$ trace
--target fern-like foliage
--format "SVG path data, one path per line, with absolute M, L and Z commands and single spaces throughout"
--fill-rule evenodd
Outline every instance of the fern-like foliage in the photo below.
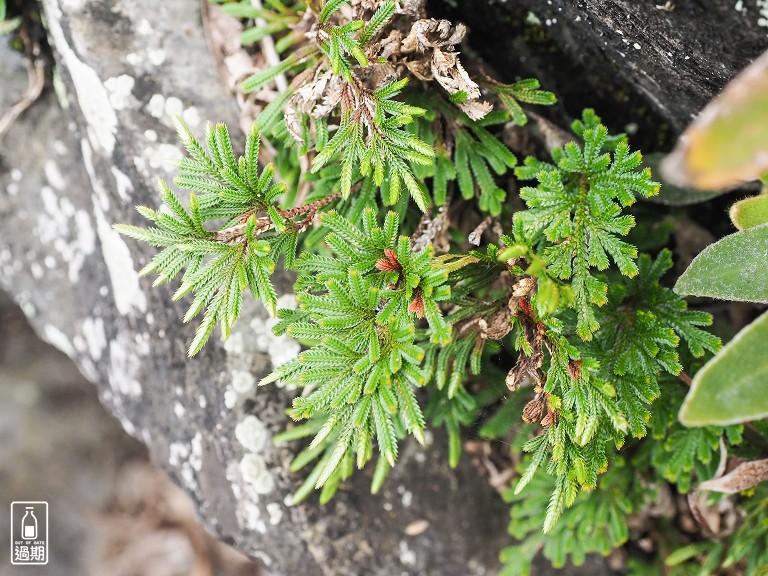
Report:
M 622 213 L 622 209 L 634 203 L 637 196 L 649 197 L 659 192 L 659 184 L 651 179 L 650 169 L 637 170 L 642 160 L 639 152 L 631 152 L 625 140 L 616 142 L 608 137 L 608 131 L 589 110 L 582 121 L 572 125 L 574 131 L 583 141 L 583 148 L 573 141 L 552 151 L 554 166 L 530 158 L 515 173 L 521 179 L 537 178 L 537 188 L 525 187 L 519 193 L 529 208 L 516 216 L 526 236 L 535 244 L 542 241 L 548 243 L 543 254 L 551 271 L 562 279 L 571 279 L 578 313 L 578 334 L 588 340 L 600 326 L 593 307 L 606 304 L 607 283 L 596 276 L 594 272 L 607 269 L 612 259 L 623 275 L 631 277 L 637 275 L 636 248 L 619 238 L 626 235 L 635 223 L 633 217 Z
M 180 287 L 174 295 L 174 300 L 194 292 L 194 298 L 184 318 L 187 322 L 203 311 L 203 319 L 189 348 L 189 356 L 196 354 L 209 338 L 218 322 L 224 337 L 228 336 L 240 312 L 244 290 L 249 289 L 253 297 L 261 300 L 273 315 L 276 311 L 277 296 L 269 278 L 281 253 L 290 261 L 294 258 L 298 233 L 306 223 L 306 216 L 313 210 L 281 210 L 276 202 L 285 190 L 284 185 L 273 181 L 274 170 L 271 165 L 260 171 L 258 163 L 259 135 L 255 129 L 248 135 L 243 156 L 235 157 L 226 125 L 208 125 L 205 138 L 207 150 L 182 121 L 178 121 L 179 133 L 189 156 L 181 160 L 175 184 L 189 191 L 188 208 L 184 207 L 178 195 L 164 183 L 159 183 L 165 210 L 157 210 L 141 206 L 136 209 L 154 225 L 146 228 L 122 224 L 114 225 L 119 232 L 163 249 L 141 270 L 140 275 L 157 273 L 156 285 L 171 281 L 183 271 Z
M 529 158 L 517 172 L 519 178 L 537 177 L 539 186 L 520 190 L 529 209 L 515 214 L 514 234 L 501 258 L 528 259 L 527 270 L 512 269 L 536 276 L 541 289 L 531 303 L 534 308 L 512 319 L 518 330 L 516 345 L 521 351 L 521 373 L 539 379 L 543 398 L 534 400 L 530 409 L 541 414 L 535 402 L 545 403 L 547 412 L 545 433 L 527 447 L 534 455 L 515 491 L 520 492 L 546 462 L 547 472 L 556 478 L 544 523 L 544 532 L 552 530 L 559 515 L 575 501 L 580 488 L 593 489 L 610 460 L 609 446 L 622 447 L 627 435 L 643 437 L 650 414 L 649 404 L 660 396 L 659 377 L 662 373 L 678 374 L 681 369 L 677 349 L 680 338 L 686 339 L 692 352 L 699 356 L 719 346 L 719 341 L 699 328 L 712 322 L 709 314 L 687 311 L 684 301 L 658 283 L 671 264 L 671 256 L 664 250 L 655 261 L 644 255 L 637 263 L 635 247 L 618 237 L 627 235 L 635 220 L 620 211 L 635 201 L 635 195 L 648 196 L 659 190 L 647 169 L 639 170 L 640 153 L 630 153 L 624 138 L 611 138 L 592 111 L 586 111 L 583 120 L 573 124 L 574 132 L 584 140 L 583 149 L 573 142 L 553 151 L 553 166 Z M 621 275 L 610 282 L 597 274 L 608 268 L 612 260 Z M 543 349 L 549 353 L 549 365 L 542 376 L 536 368 L 543 363 Z
M 428 202 L 425 192 L 417 181 L 409 164 L 432 165 L 434 150 L 415 135 L 403 129 L 403 125 L 410 124 L 415 116 L 423 115 L 427 110 L 393 100 L 407 83 L 407 78 L 386 85 L 369 95 L 365 93 L 359 94 L 352 89 L 347 88 L 342 98 L 341 111 L 341 123 L 335 135 L 324 147 L 314 160 L 312 171 L 316 172 L 336 157 L 341 163 L 340 185 L 342 194 L 347 199 L 351 190 L 353 181 L 370 175 L 377 187 L 381 187 L 387 177 L 388 195 L 384 203 L 392 205 L 399 199 L 402 181 L 420 210 L 427 211 Z
M 689 347 L 701 355 L 705 349 L 716 351 L 720 342 L 697 326 L 711 322 L 711 317 L 695 314 L 687 321 L 669 323 L 663 313 L 666 306 L 683 307 L 685 302 L 670 290 L 655 284 L 653 290 L 643 291 L 644 283 L 658 279 L 671 265 L 669 253 L 664 251 L 655 261 L 643 255 L 638 266 L 648 275 L 614 283 L 607 293 L 608 304 L 597 313 L 603 327 L 591 341 L 583 341 L 578 337 L 569 339 L 566 334 L 578 331 L 578 319 L 572 311 L 562 316 L 562 330 L 544 332 L 552 357 L 544 388 L 550 407 L 558 412 L 557 424 L 549 427 L 536 443 L 527 447 L 534 454 L 531 463 L 515 489 L 520 492 L 532 477 L 536 469 L 548 460 L 547 471 L 557 478 L 544 526 L 546 531 L 553 529 L 555 518 L 575 500 L 579 487 L 594 489 L 599 475 L 607 467 L 610 457 L 609 446 L 622 447 L 627 435 L 643 437 L 651 415 L 650 404 L 660 396 L 660 378 L 664 373 L 677 375 L 681 369 L 677 349 L 680 336 L 690 342 Z
M 512 449 L 526 453 L 518 480 L 505 496 L 512 505 L 510 532 L 522 542 L 503 551 L 506 575 L 530 573 L 534 556 L 541 552 L 557 566 L 582 563 L 588 553 L 606 554 L 629 539 L 629 516 L 652 500 L 664 481 L 683 493 L 714 472 L 723 445 L 730 449 L 742 442 L 741 427 L 684 429 L 675 418 L 686 388 L 676 379 L 684 367 L 719 347 L 719 339 L 701 329 L 713 321 L 709 314 L 692 310 L 662 282 L 673 261 L 661 242 L 644 247 L 657 255 L 640 254 L 628 238 L 636 219 L 627 210 L 637 199 L 653 196 L 659 187 L 623 135 L 611 136 L 591 109 L 572 125 L 574 140 L 551 151 L 551 162 L 529 157 L 522 166 L 499 137 L 503 123 L 526 124 L 525 104 L 552 105 L 555 97 L 530 79 L 508 85 L 483 77 L 484 93 L 467 74 L 457 56 L 464 29 L 436 19 L 410 22 L 395 0 L 373 2 L 264 0 L 264 9 L 245 1 L 224 2 L 224 12 L 249 20 L 242 44 L 271 41 L 265 52 L 281 61 L 246 78 L 241 87 L 257 99 L 272 91 L 238 157 L 225 125 L 209 125 L 202 143 L 181 123 L 178 129 L 187 151 L 174 181 L 184 195 L 161 183 L 162 209 L 138 207 L 150 226 L 117 225 L 119 232 L 162 249 L 141 272 L 157 274 L 156 285 L 182 277 L 174 298 L 192 297 L 184 321 L 203 315 L 188 353 L 196 354 L 218 325 L 226 338 L 240 313 L 246 289 L 274 314 L 277 296 L 269 278 L 279 260 L 296 271 L 297 310 L 279 310 L 275 332 L 297 338 L 306 349 L 262 380 L 262 384 L 280 381 L 303 389 L 289 413 L 298 423 L 279 436 L 280 441 L 313 438 L 291 463 L 291 470 L 312 469 L 293 497 L 297 503 L 318 487 L 324 503 L 353 472 L 376 459 L 372 490 L 376 493 L 397 458 L 399 442 L 410 435 L 423 444 L 428 426 L 445 428 L 449 441 L 449 466 L 457 466 L 462 450 L 462 429 L 478 423 L 481 438 L 517 433 Z M 695 558 L 707 569 L 739 562 L 753 569 L 765 562 L 766 549 L 749 538 L 761 529 L 762 500 L 745 501 L 746 521 L 729 542 L 682 542 L 665 560 L 683 574 Z M 519 191 L 526 208 L 512 214 L 507 177 L 513 168 L 517 179 L 537 181 Z M 274 165 L 258 167 L 260 133 L 270 140 Z M 466 244 L 482 241 L 483 231 L 492 231 L 499 242 L 469 251 Z M 470 235 L 462 211 L 468 211 L 466 221 L 482 222 Z
M 696 479 L 712 477 L 719 461 L 722 441 L 729 451 L 742 442 L 741 426 L 686 429 L 677 422 L 676 415 L 685 396 L 685 385 L 678 379 L 663 375 L 658 379 L 662 386 L 662 392 L 651 417 L 651 437 L 629 445 L 626 455 L 612 450 L 608 455 L 610 463 L 608 471 L 599 477 L 595 489 L 578 494 L 571 508 L 565 510 L 560 519 L 546 535 L 540 531 L 541 524 L 546 521 L 547 498 L 557 487 L 557 478 L 549 474 L 537 474 L 530 479 L 531 488 L 524 493 L 510 489 L 503 497 L 511 504 L 509 532 L 521 542 L 501 551 L 505 566 L 501 573 L 510 576 L 530 574 L 533 558 L 540 552 L 557 567 L 562 567 L 567 561 L 580 566 L 588 553 L 597 553 L 605 556 L 628 541 L 630 517 L 658 499 L 658 491 L 666 489 L 666 482 L 672 482 L 680 492 L 688 491 Z M 632 574 L 716 574 L 727 552 L 731 563 L 750 557 L 750 562 L 760 561 L 766 553 L 766 546 L 758 545 L 747 553 L 743 536 L 745 532 L 737 531 L 726 544 L 704 541 L 688 544 L 684 540 L 664 542 L 658 569 L 643 563 L 630 563 L 627 570 Z M 545 459 L 544 437 L 530 439 L 523 449 L 531 453 L 523 469 L 523 478 L 539 460 Z M 765 506 L 758 499 L 749 499 L 745 508 L 755 511 Z M 754 531 L 754 526 L 743 529 Z
M 493 79 L 486 77 L 485 80 L 490 90 L 498 96 L 503 106 L 509 113 L 516 124 L 522 126 L 527 123 L 527 117 L 520 103 L 534 104 L 539 105 L 550 105 L 556 103 L 556 97 L 552 92 L 541 90 L 539 81 L 535 79 L 527 79 L 519 81 L 513 84 L 504 84 L 493 80 Z
M 458 117 L 454 134 L 455 148 L 454 160 L 457 183 L 462 196 L 466 199 L 474 199 L 479 190 L 478 207 L 496 217 L 501 213 L 502 204 L 506 198 L 506 192 L 495 181 L 493 173 L 500 176 L 516 166 L 517 159 L 506 146 L 490 134 L 487 128 L 497 123 L 502 123 L 506 121 L 505 115 L 489 115 L 481 121 L 471 122 L 464 116 Z
M 649 421 L 650 438 L 643 446 L 643 457 L 649 460 L 654 469 L 654 475 L 660 479 L 675 484 L 679 492 L 687 493 L 694 487 L 697 480 L 713 478 L 721 457 L 721 440 L 730 448 L 742 443 L 742 426 L 686 428 L 679 423 L 677 414 L 687 391 L 686 385 L 668 378 L 662 378 L 663 387 L 661 398 L 655 405 Z
M 431 246 L 413 253 L 408 236 L 398 236 L 398 218 L 392 211 L 388 213 L 382 226 L 378 226 L 375 211 L 368 209 L 364 214 L 362 231 L 334 211 L 323 214 L 322 223 L 331 231 L 325 238 L 335 255 L 304 255 L 299 260 L 298 311 L 281 310 L 276 331 L 315 344 L 297 358 L 284 364 L 263 380 L 262 384 L 279 381 L 313 389 L 311 394 L 295 399 L 291 415 L 294 419 L 323 418 L 323 424 L 310 445 L 310 450 L 320 447 L 332 435 L 333 443 L 315 480 L 316 487 L 323 486 L 353 454 L 359 469 L 372 457 L 373 442 L 391 467 L 397 458 L 397 429 L 406 430 L 423 443 L 425 422 L 413 388 L 425 385 L 427 378 L 422 365 L 426 351 L 416 344 L 416 323 L 422 318 L 426 319 L 431 340 L 437 343 L 450 342 L 451 328 L 442 315 L 437 303 L 450 297 L 450 290 L 445 283 L 448 273 L 433 262 Z
M 522 495 L 511 489 L 504 494 L 504 499 L 511 505 L 509 533 L 521 543 L 505 548 L 501 553 L 501 558 L 505 565 L 499 576 L 530 576 L 532 572 L 534 558 L 540 553 L 550 561 L 555 568 L 563 568 L 568 561 L 577 566 L 583 565 L 588 554 L 600 554 L 605 556 L 628 541 L 630 533 L 629 523 L 630 515 L 639 510 L 653 497 L 653 490 L 644 486 L 640 478 L 634 475 L 623 459 L 619 458 L 612 463 L 610 471 L 603 475 L 594 491 L 580 494 L 570 508 L 548 534 L 541 533 L 542 516 L 547 507 L 548 496 L 556 486 L 554 479 L 547 475 L 539 475 L 532 483 L 530 493 Z
M 255 10 L 243 2 L 224 5 L 227 12 L 256 20 L 257 25 L 245 32 L 248 41 L 272 34 L 282 59 L 278 64 L 253 74 L 242 83 L 242 89 L 249 93 L 268 87 L 279 78 L 292 79 L 289 86 L 269 103 L 255 121 L 265 136 L 287 145 L 286 136 L 293 137 L 295 151 L 311 158 L 311 173 L 301 175 L 307 180 L 339 190 L 345 199 L 362 190 L 378 189 L 383 205 L 394 206 L 402 215 L 401 193 L 406 192 L 424 213 L 432 203 L 444 205 L 448 182 L 457 178 L 463 198 L 479 197 L 480 209 L 498 217 L 507 193 L 495 180 L 493 174 L 502 175 L 517 162 L 508 148 L 486 129 L 511 117 L 520 124 L 525 123 L 525 114 L 519 103 L 549 105 L 555 102 L 554 94 L 541 90 L 533 78 L 508 85 L 485 78 L 484 82 L 508 112 L 490 113 L 491 106 L 485 103 L 476 109 L 479 121 L 472 120 L 462 111 L 471 91 L 475 102 L 481 91 L 472 81 L 455 93 L 446 94 L 430 89 L 408 89 L 409 79 L 427 80 L 424 74 L 430 68 L 430 55 L 426 45 L 415 49 L 392 39 L 421 24 L 407 21 L 395 0 L 372 3 L 333 1 L 322 3 L 277 4 L 270 10 Z M 467 76 L 458 60 L 453 61 L 453 45 L 446 45 L 440 53 L 456 68 L 444 74 L 462 77 Z M 449 121 L 444 125 L 434 124 L 436 110 Z M 431 179 L 434 191 L 431 199 L 424 179 Z M 407 73 L 421 68 L 424 73 Z

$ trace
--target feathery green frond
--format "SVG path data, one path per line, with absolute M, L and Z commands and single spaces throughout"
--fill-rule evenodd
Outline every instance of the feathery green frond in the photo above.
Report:
M 260 170 L 258 164 L 259 134 L 255 129 L 248 134 L 244 155 L 236 157 L 228 130 L 224 124 L 207 125 L 205 147 L 180 119 L 177 129 L 189 156 L 183 159 L 174 183 L 190 191 L 188 207 L 184 207 L 178 195 L 161 181 L 160 189 L 166 212 L 140 207 L 138 211 L 154 225 L 146 228 L 126 225 L 115 225 L 118 231 L 132 238 L 163 248 L 141 272 L 158 274 L 155 284 L 168 282 L 184 272 L 181 284 L 175 295 L 177 299 L 191 293 L 194 297 L 185 317 L 186 322 L 202 312 L 203 318 L 189 349 L 190 357 L 200 351 L 218 323 L 224 338 L 228 336 L 241 310 L 243 291 L 248 287 L 254 297 L 261 300 L 273 315 L 276 311 L 277 296 L 270 280 L 277 259 L 282 252 L 291 263 L 296 247 L 296 230 L 292 221 L 295 216 L 278 208 L 274 203 L 284 192 L 284 186 L 273 181 L 273 168 Z
M 583 149 L 573 141 L 551 152 L 557 164 L 552 170 L 541 170 L 535 175 L 539 186 L 522 188 L 520 195 L 529 208 L 514 217 L 533 243 L 544 240 L 549 244 L 543 251 L 548 267 L 561 280 L 571 279 L 579 321 L 577 330 L 582 339 L 590 339 L 600 326 L 594 309 L 607 303 L 607 283 L 593 272 L 607 269 L 612 259 L 622 274 L 630 277 L 637 274 L 636 248 L 619 237 L 627 235 L 634 224 L 633 217 L 621 214 L 621 210 L 635 201 L 636 196 L 648 197 L 658 193 L 659 184 L 651 180 L 649 169 L 637 170 L 640 160 L 639 152 L 630 154 L 625 142 L 619 143 L 613 155 L 605 151 L 609 133 L 601 124 L 582 131 Z M 518 177 L 530 176 L 530 170 L 517 170 Z M 586 114 L 585 123 L 593 116 Z

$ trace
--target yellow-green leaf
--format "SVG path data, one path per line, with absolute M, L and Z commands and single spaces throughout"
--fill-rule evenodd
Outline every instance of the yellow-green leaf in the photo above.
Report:
M 768 194 L 765 194 L 748 198 L 735 203 L 731 208 L 729 212 L 730 217 L 734 225 L 740 230 L 742 230 L 763 224 L 768 223 Z
M 652 174 L 661 182 L 660 193 L 644 200 L 653 203 L 674 206 L 686 206 L 705 202 L 723 194 L 728 192 L 728 190 L 720 190 L 708 192 L 704 192 L 696 188 L 688 186 L 679 186 L 674 183 L 667 180 L 664 172 L 661 168 L 662 163 L 666 155 L 659 152 L 643 153 L 643 159 L 642 166 L 651 168 Z
M 673 151 L 663 164 L 666 178 L 682 186 L 693 186 L 705 190 L 715 190 L 734 186 L 746 181 L 756 180 L 768 171 L 768 53 L 767 51 L 726 86 L 721 95 L 707 105 L 700 115 L 686 130 Z

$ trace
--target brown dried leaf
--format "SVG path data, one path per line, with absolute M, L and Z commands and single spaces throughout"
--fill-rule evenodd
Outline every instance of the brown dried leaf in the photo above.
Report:
M 466 100 L 456 105 L 472 119 L 477 120 L 487 115 L 492 109 L 492 105 L 478 99 L 482 96 L 479 87 L 469 76 L 459 60 L 458 53 L 453 51 L 466 34 L 466 27 L 462 24 L 453 25 L 449 20 L 423 19 L 414 23 L 408 35 L 401 43 L 401 52 L 426 56 L 406 60 L 405 65 L 417 78 L 427 81 L 434 79 L 451 95 L 461 92 L 466 94 Z
M 317 110 L 321 109 L 323 112 L 333 110 L 323 106 L 318 106 L 318 102 L 324 97 L 328 89 L 329 84 L 332 80 L 333 76 L 331 72 L 327 72 L 318 76 L 312 81 L 305 84 L 291 97 L 286 106 L 284 117 L 288 131 L 298 144 L 303 145 L 304 143 L 300 118 L 299 113 L 310 114 L 318 118 Z
M 447 253 L 450 249 L 450 239 L 447 232 L 449 227 L 449 205 L 448 203 L 438 209 L 438 215 L 433 218 L 429 213 L 425 213 L 422 217 L 416 230 L 412 236 L 411 248 L 412 252 L 417 252 L 421 250 L 431 243 L 436 254 L 442 254 Z
M 513 297 L 518 298 L 522 298 L 528 296 L 536 287 L 536 279 L 531 277 L 523 277 L 514 285 L 512 293 Z
M 404 37 L 402 32 L 398 30 L 392 30 L 387 37 L 381 39 L 373 46 L 372 51 L 377 54 L 377 58 L 387 60 L 392 56 L 400 52 L 402 42 Z
M 743 463 L 727 474 L 718 478 L 714 478 L 703 482 L 698 485 L 697 490 L 703 490 L 714 491 L 729 494 L 734 494 L 753 487 L 759 483 L 768 479 L 768 459 L 762 459 Z
M 313 116 L 317 118 L 328 116 L 339 103 L 342 98 L 344 85 L 341 79 L 337 76 L 333 76 L 328 85 L 321 103 L 313 110 Z
M 552 426 L 557 424 L 557 413 L 552 410 L 548 410 L 546 415 L 541 421 L 541 425 L 544 427 Z
M 423 19 L 415 22 L 412 26 L 409 35 L 402 41 L 402 52 L 426 52 L 432 48 L 452 48 L 461 42 L 466 33 L 466 28 L 462 23 L 455 26 L 448 20 L 427 19 Z
M 400 7 L 398 11 L 399 12 L 411 17 L 420 18 L 424 18 L 426 14 L 426 0 L 399 0 Z
M 546 405 L 546 399 L 543 394 L 537 394 L 535 398 L 527 403 L 523 410 L 522 418 L 526 423 L 535 424 L 541 421 Z
M 490 319 L 490 323 L 488 323 L 482 335 L 485 338 L 496 340 L 501 340 L 510 332 L 511 328 L 510 320 L 512 316 L 512 312 L 508 307 L 504 307 L 494 314 Z
M 475 99 L 480 97 L 480 93 L 479 86 L 471 79 L 459 60 L 457 52 L 444 52 L 438 48 L 433 51 L 431 66 L 431 71 L 437 81 L 451 94 L 461 91 L 465 92 L 468 99 Z
M 457 53 L 451 52 L 445 52 L 436 47 L 433 52 L 430 70 L 438 82 L 449 94 L 455 94 L 459 92 L 465 92 L 467 100 L 458 104 L 459 108 L 473 120 L 481 119 L 492 110 L 492 104 L 478 100 L 481 96 L 479 87 L 470 77 L 462 65 Z
M 483 118 L 493 110 L 493 106 L 489 102 L 474 100 L 470 100 L 470 101 L 459 103 L 458 106 L 468 117 L 474 120 L 479 120 Z
M 518 372 L 514 366 L 509 371 L 505 379 L 506 386 L 510 391 L 514 391 L 519 388 L 521 383 Z

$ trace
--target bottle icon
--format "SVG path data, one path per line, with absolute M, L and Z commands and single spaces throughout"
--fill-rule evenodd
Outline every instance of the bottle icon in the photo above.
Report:
M 37 538 L 38 525 L 37 520 L 34 514 L 33 507 L 25 507 L 26 511 L 22 519 L 21 525 L 22 527 L 22 538 L 26 540 L 33 540 Z

